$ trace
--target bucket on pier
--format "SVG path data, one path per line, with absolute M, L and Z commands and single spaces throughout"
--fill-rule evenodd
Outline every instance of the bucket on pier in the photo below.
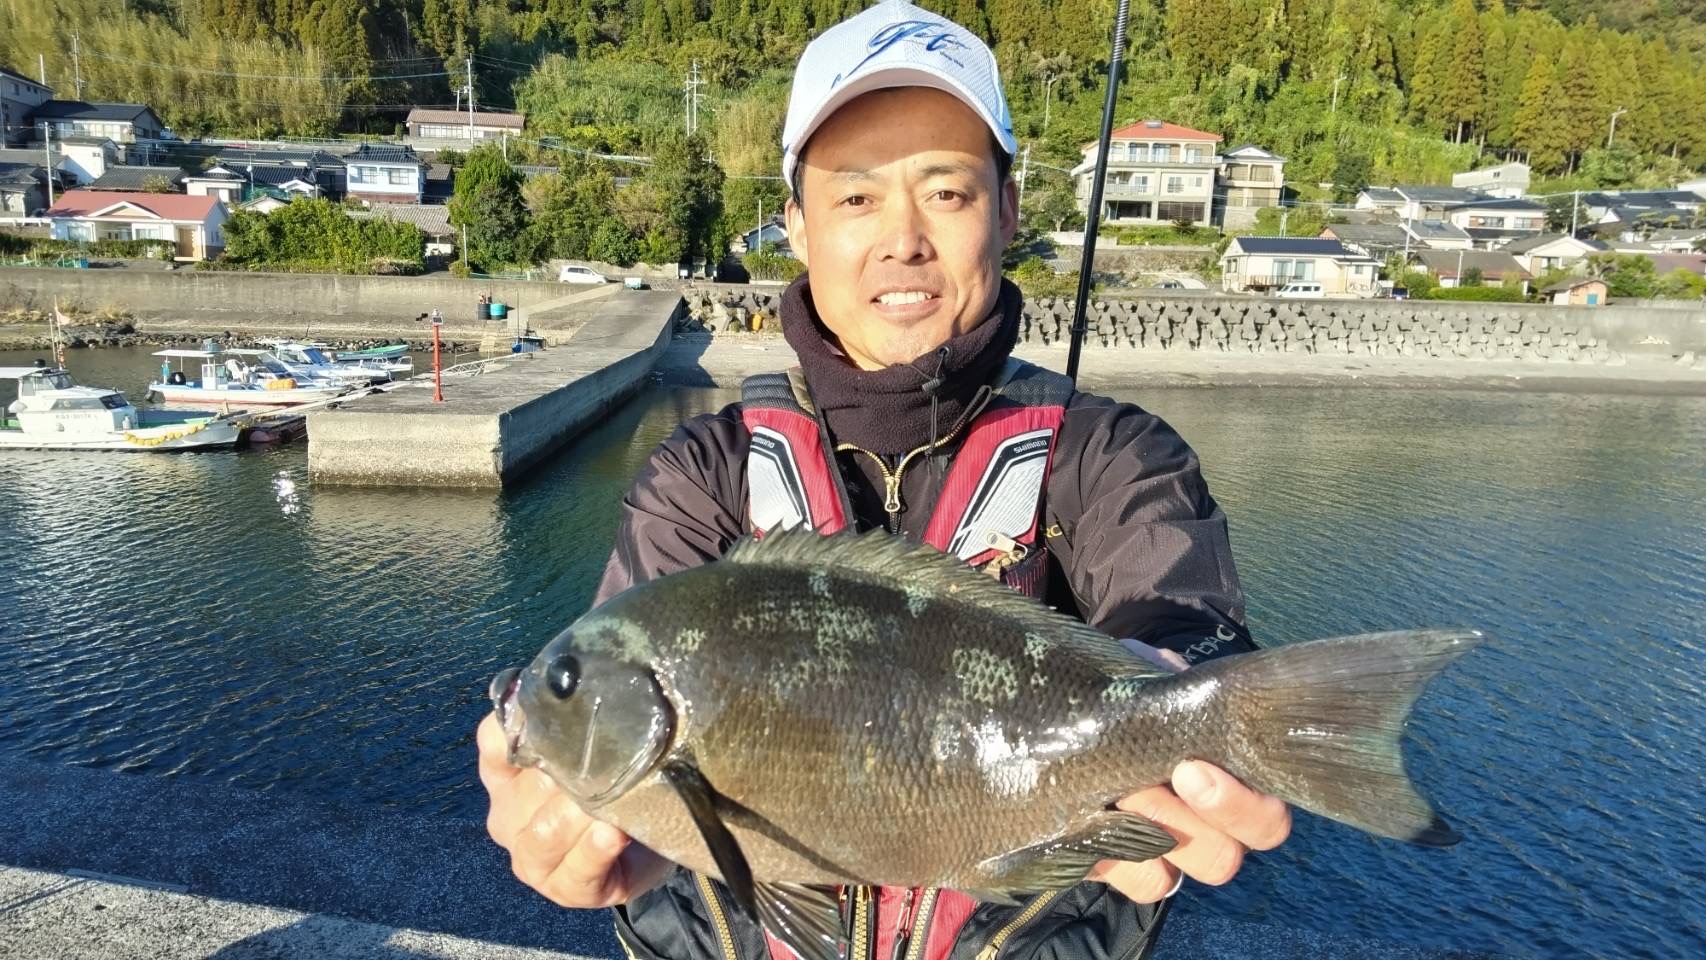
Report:
M 502 319 L 507 317 L 509 306 L 503 303 L 494 302 L 489 305 L 489 316 L 494 319 Z

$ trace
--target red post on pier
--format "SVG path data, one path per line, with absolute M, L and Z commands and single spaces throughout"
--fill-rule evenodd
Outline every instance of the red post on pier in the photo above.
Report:
M 440 330 L 443 321 L 441 311 L 434 309 L 431 316 L 433 340 L 434 403 L 441 403 L 445 401 L 442 395 L 441 368 Z

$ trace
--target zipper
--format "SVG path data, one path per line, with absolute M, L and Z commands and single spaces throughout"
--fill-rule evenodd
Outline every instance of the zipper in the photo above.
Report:
M 996 960 L 1000 949 L 1011 936 L 1021 927 L 1032 920 L 1060 895 L 1062 891 L 1052 891 L 1036 897 L 1011 921 L 997 932 L 991 939 L 976 955 L 977 960 Z
M 1022 561 L 1029 554 L 1029 548 L 1009 537 L 993 531 L 988 536 L 988 546 L 999 552 L 981 568 L 982 572 L 999 580 L 1005 571 Z
M 725 912 L 711 880 L 708 876 L 699 873 L 697 880 L 703 897 L 707 903 L 713 928 L 720 942 L 724 960 L 737 960 L 735 941 Z
M 932 443 L 917 447 L 900 458 L 892 471 L 884 457 L 850 443 L 840 443 L 835 448 L 836 452 L 850 452 L 863 454 L 871 458 L 877 465 L 883 477 L 885 491 L 884 509 L 888 516 L 890 533 L 899 534 L 899 520 L 903 507 L 900 497 L 901 484 L 906 470 L 917 456 L 950 443 L 976 418 L 975 414 L 962 417 L 952 430 Z
M 870 913 L 871 888 L 861 884 L 854 890 L 853 935 L 849 950 L 846 956 L 848 960 L 867 960 L 873 948 L 870 935 L 871 918 Z
M 911 929 L 904 960 L 921 960 L 926 946 L 929 924 L 932 918 L 933 911 L 939 892 L 935 887 L 924 891 L 922 899 L 916 907 L 916 917 Z

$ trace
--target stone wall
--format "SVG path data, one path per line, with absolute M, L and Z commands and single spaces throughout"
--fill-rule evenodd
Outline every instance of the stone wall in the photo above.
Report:
M 1625 353 L 1676 357 L 1692 352 L 1706 354 L 1706 308 L 1658 310 L 1633 306 L 1569 307 L 1539 304 L 1463 303 L 1436 301 L 1289 300 L 1216 296 L 1108 297 L 1091 300 L 1086 345 L 1091 348 L 1340 354 L 1468 359 L 1509 359 L 1617 363 Z M 696 289 L 687 297 L 694 323 L 712 331 L 777 329 L 780 287 L 709 286 Z M 1026 301 L 1021 340 L 1046 345 L 1068 340 L 1074 303 L 1070 299 L 1033 298 Z

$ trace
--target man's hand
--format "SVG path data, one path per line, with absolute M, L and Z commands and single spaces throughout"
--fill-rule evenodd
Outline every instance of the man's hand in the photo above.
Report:
M 661 883 L 671 867 L 668 861 L 636 843 L 618 829 L 590 818 L 541 771 L 510 766 L 505 736 L 494 714 L 488 714 L 478 727 L 479 775 L 491 799 L 486 828 L 494 840 L 509 852 L 514 873 L 525 884 L 561 907 L 596 908 L 620 905 Z
M 1156 786 L 1127 796 L 1118 802 L 1119 809 L 1156 821 L 1176 837 L 1178 845 L 1160 859 L 1139 863 L 1103 860 L 1087 878 L 1106 882 L 1134 901 L 1145 903 L 1161 900 L 1175 890 L 1181 874 L 1210 885 L 1224 884 L 1236 875 L 1248 850 L 1270 850 L 1281 844 L 1289 834 L 1291 820 L 1289 808 L 1277 798 L 1252 790 L 1218 767 L 1201 761 L 1187 761 L 1174 769 L 1170 786 Z
M 1202 761 L 1186 761 L 1174 769 L 1170 785 L 1156 786 L 1127 796 L 1116 804 L 1120 809 L 1157 822 L 1175 836 L 1178 845 L 1162 858 L 1141 863 L 1102 861 L 1087 877 L 1113 886 L 1135 902 L 1150 903 L 1171 896 L 1183 875 L 1210 885 L 1223 885 L 1236 875 L 1248 850 L 1270 850 L 1280 845 L 1289 835 L 1291 820 L 1289 808 L 1278 798 L 1252 790 L 1218 767 Z M 1172 651 L 1152 648 L 1133 640 L 1124 640 L 1124 646 L 1155 664 L 1182 671 L 1189 666 L 1182 656 Z

